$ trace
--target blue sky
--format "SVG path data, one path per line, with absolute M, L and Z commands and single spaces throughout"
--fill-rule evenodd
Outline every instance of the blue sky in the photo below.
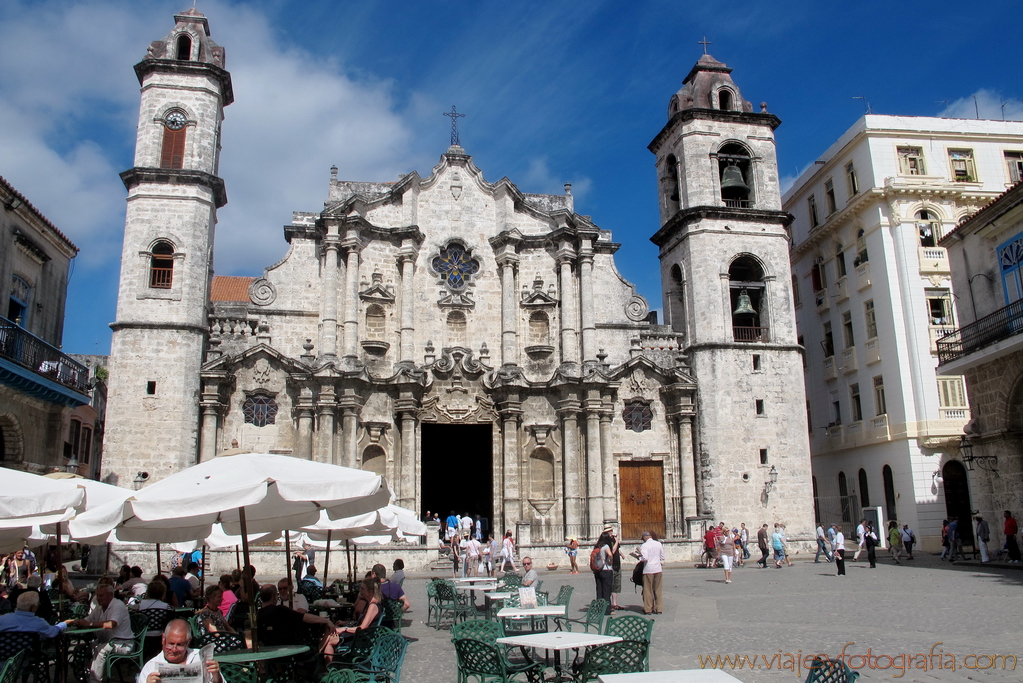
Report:
M 226 111 L 221 169 L 231 202 L 219 213 L 215 260 L 217 274 L 257 275 L 285 254 L 282 228 L 293 212 L 321 209 L 332 163 L 346 180 L 390 180 L 415 169 L 425 177 L 448 145 L 449 120 L 440 115 L 458 105 L 462 143 L 490 182 L 506 176 L 526 192 L 561 193 L 564 181 L 573 182 L 577 212 L 589 215 L 622 243 L 617 265 L 656 309 L 660 307 L 655 248 L 648 240 L 658 227 L 653 157 L 645 148 L 665 122 L 668 101 L 703 50 L 696 42 L 707 35 L 710 54 L 729 65 L 746 100 L 767 105 L 784 122 L 777 132 L 781 176 L 792 180 L 864 113 L 864 96 L 876 114 L 975 117 L 974 96 L 985 119 L 1005 117 L 1023 119 L 1019 50 L 1023 42 L 1018 2 L 762 2 L 616 1 L 476 2 L 274 1 L 199 1 L 198 7 L 209 19 L 213 39 L 225 47 L 237 99 Z M 80 247 L 69 288 L 64 351 L 107 354 L 114 317 L 126 194 L 117 174 L 132 165 L 139 90 L 132 67 L 173 25 L 173 14 L 189 7 L 191 1 L 12 1 L 0 28 L 0 172 Z

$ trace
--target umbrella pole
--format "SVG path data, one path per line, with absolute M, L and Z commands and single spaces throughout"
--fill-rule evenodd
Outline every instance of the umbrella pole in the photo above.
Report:
M 331 533 L 330 529 L 327 530 L 327 540 L 325 552 L 325 559 L 321 581 L 325 589 L 328 585 L 327 574 L 328 573 L 330 553 Z
M 238 545 L 236 545 L 236 564 L 239 569 L 241 569 L 240 549 Z
M 290 556 L 290 531 L 285 529 L 285 556 L 286 574 L 289 592 L 289 608 L 294 610 L 294 603 L 293 599 L 294 591 L 294 586 L 292 580 L 292 574 L 289 562 Z
M 162 574 L 161 552 L 160 543 L 156 543 L 156 574 Z
M 349 584 L 351 584 L 353 580 L 352 564 L 349 540 L 346 538 L 345 543 L 346 555 L 348 571 L 347 578 Z
M 250 564 L 249 548 L 247 536 L 247 526 L 244 507 L 240 507 L 239 512 L 243 552 L 245 566 L 243 568 L 243 579 L 247 584 L 247 591 L 249 599 L 250 627 L 252 637 L 253 651 L 258 653 L 258 635 L 255 604 L 254 579 L 248 575 L 247 568 Z
M 58 575 L 59 577 L 59 568 L 63 567 L 63 563 L 61 539 L 61 523 L 57 521 L 56 526 Z M 58 614 L 60 617 L 64 616 L 64 588 L 62 582 L 58 579 Z
M 203 596 L 205 595 L 205 582 L 206 560 L 206 546 L 207 545 L 203 544 L 202 548 L 200 572 L 199 579 L 200 577 L 200 595 Z

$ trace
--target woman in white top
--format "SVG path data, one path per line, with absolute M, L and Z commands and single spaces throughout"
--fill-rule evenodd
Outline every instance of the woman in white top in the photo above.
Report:
M 844 554 L 845 556 L 845 538 L 840 525 L 836 524 L 831 527 L 835 530 L 833 545 L 833 553 L 837 569 L 837 575 L 845 575 Z
M 504 536 L 502 552 L 502 571 L 507 571 L 506 566 L 510 564 L 511 566 L 511 572 L 517 572 L 514 562 L 514 543 L 511 530 L 507 530 Z

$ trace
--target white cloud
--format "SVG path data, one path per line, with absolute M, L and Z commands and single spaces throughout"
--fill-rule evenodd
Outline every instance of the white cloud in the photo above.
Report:
M 592 189 L 593 185 L 592 179 L 586 176 L 573 177 L 571 173 L 557 176 L 549 167 L 547 157 L 538 157 L 531 160 L 519 186 L 522 191 L 546 194 L 564 194 L 564 185 L 567 181 L 572 184 L 572 193 L 578 210 L 578 205 Z
M 0 72 L 0 171 L 82 249 L 79 260 L 84 268 L 117 267 L 123 225 L 125 191 L 117 174 L 131 164 L 140 90 L 131 66 L 143 58 L 148 44 L 170 32 L 176 7 L 163 3 L 70 2 L 53 0 L 14 5 L 0 28 L 0 63 L 17 66 Z M 207 0 L 202 7 L 210 22 L 212 38 L 227 48 L 227 67 L 232 73 L 236 102 L 226 109 L 220 172 L 226 183 L 230 203 L 219 213 L 215 261 L 217 272 L 258 274 L 287 251 L 281 226 L 290 221 L 292 210 L 319 211 L 326 197 L 330 165 L 336 164 L 343 179 L 387 180 L 416 167 L 409 150 L 412 132 L 395 109 L 389 82 L 347 75 L 340 64 L 281 43 L 266 16 L 252 7 Z M 95 23 L 102 16 L 102 33 L 81 30 Z
M 1000 92 L 987 89 L 980 89 L 971 95 L 954 101 L 938 114 L 939 117 L 955 118 L 1003 120 L 1023 120 L 1023 100 L 1004 98 Z

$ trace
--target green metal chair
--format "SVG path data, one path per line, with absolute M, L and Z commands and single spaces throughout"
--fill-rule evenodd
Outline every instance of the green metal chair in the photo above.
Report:
M 38 633 L 22 631 L 8 631 L 0 633 L 0 661 L 9 659 L 20 653 L 24 653 L 24 659 L 18 670 L 24 670 L 27 679 L 27 672 L 32 673 L 36 682 L 49 681 L 49 663 L 41 648 L 41 640 Z
M 357 628 L 351 640 L 344 646 L 339 645 L 335 650 L 333 660 L 330 665 L 331 668 L 349 668 L 356 663 L 369 659 L 377 639 L 387 634 L 395 632 L 381 626 L 372 626 L 365 629 Z
M 205 633 L 202 625 L 198 618 L 198 615 L 191 615 L 186 619 L 189 626 L 191 638 L 194 642 L 198 642 L 201 640 Z
M 457 592 L 453 583 L 448 581 L 441 581 L 436 585 L 437 595 L 437 617 L 436 628 L 440 629 L 440 622 L 445 614 L 452 614 L 452 623 L 477 615 L 475 606 L 467 604 Z
M 225 683 L 258 683 L 258 674 L 255 664 L 220 663 L 220 672 Z
M 121 662 L 128 662 L 138 667 L 140 671 L 144 665 L 144 642 L 149 626 L 149 619 L 147 615 L 141 612 L 129 613 L 133 637 L 131 641 L 120 641 L 130 644 L 130 651 L 122 653 L 112 652 L 107 656 L 104 666 L 104 679 L 109 680 L 114 667 Z
M 383 606 L 381 623 L 400 634 L 401 632 L 404 615 L 403 603 L 398 600 L 384 599 Z
M 380 636 L 374 644 L 369 658 L 355 665 L 352 669 L 359 672 L 369 674 L 371 683 L 400 683 L 401 669 L 409 640 L 399 634 L 391 632 Z
M 610 617 L 606 619 L 603 630 L 604 635 L 618 636 L 625 640 L 640 641 L 650 644 L 652 640 L 652 634 L 655 622 L 650 619 L 646 619 L 637 615 L 624 615 L 619 617 Z M 645 670 L 649 668 L 649 657 L 644 663 Z
M 350 669 L 330 669 L 319 683 L 365 683 L 371 680 L 369 675 L 363 672 Z
M 587 648 L 582 660 L 572 667 L 575 683 L 585 683 L 592 680 L 596 680 L 598 676 L 605 674 L 630 673 L 647 671 L 646 662 L 648 658 L 649 643 L 641 641 L 624 640 L 615 643 Z
M 439 580 L 429 581 L 426 587 L 427 595 L 427 599 L 428 613 L 426 622 L 428 625 L 432 623 L 433 614 L 438 611 L 437 592 L 437 584 Z
M 846 665 L 844 661 L 827 659 L 823 660 L 815 658 L 811 666 L 807 677 L 804 683 L 852 683 L 860 676 L 859 672 L 854 672 Z
M 223 632 L 208 632 L 202 636 L 199 642 L 199 646 L 203 647 L 209 644 L 213 644 L 215 653 L 220 653 L 235 650 L 245 649 L 246 645 L 243 637 L 237 633 Z
M 323 587 L 309 580 L 303 580 L 299 582 L 297 592 L 305 596 L 310 604 L 322 597 Z
M 543 665 L 539 662 L 531 662 L 521 665 L 514 665 L 509 662 L 497 645 L 469 638 L 454 640 L 458 669 L 458 683 L 468 683 L 472 678 L 481 683 L 489 683 L 494 682 L 509 683 L 520 674 L 525 674 L 528 683 L 541 683 L 542 679 Z
M 22 649 L 8 657 L 2 669 L 0 669 L 0 683 L 15 683 L 21 679 L 22 671 L 26 658 L 30 655 L 30 651 L 26 649 Z
M 595 599 L 590 603 L 585 616 L 581 619 L 574 619 L 566 617 L 554 617 L 556 630 L 562 630 L 573 631 L 573 624 L 578 625 L 584 632 L 588 633 L 592 632 L 597 634 L 601 633 L 609 602 L 603 599 Z
M 501 587 L 507 589 L 521 587 L 522 582 L 522 578 L 519 574 L 513 573 L 505 573 L 497 584 Z
M 483 619 L 470 619 L 453 625 L 451 631 L 453 641 L 461 639 L 470 639 L 479 640 L 493 644 L 496 644 L 496 639 L 505 635 L 503 627 L 501 623 L 497 621 L 491 621 Z
M 556 605 L 562 605 L 566 607 L 566 615 L 570 604 L 574 589 L 574 587 L 567 585 L 562 585 L 559 590 L 557 596 L 553 602 L 549 602 L 549 604 Z

